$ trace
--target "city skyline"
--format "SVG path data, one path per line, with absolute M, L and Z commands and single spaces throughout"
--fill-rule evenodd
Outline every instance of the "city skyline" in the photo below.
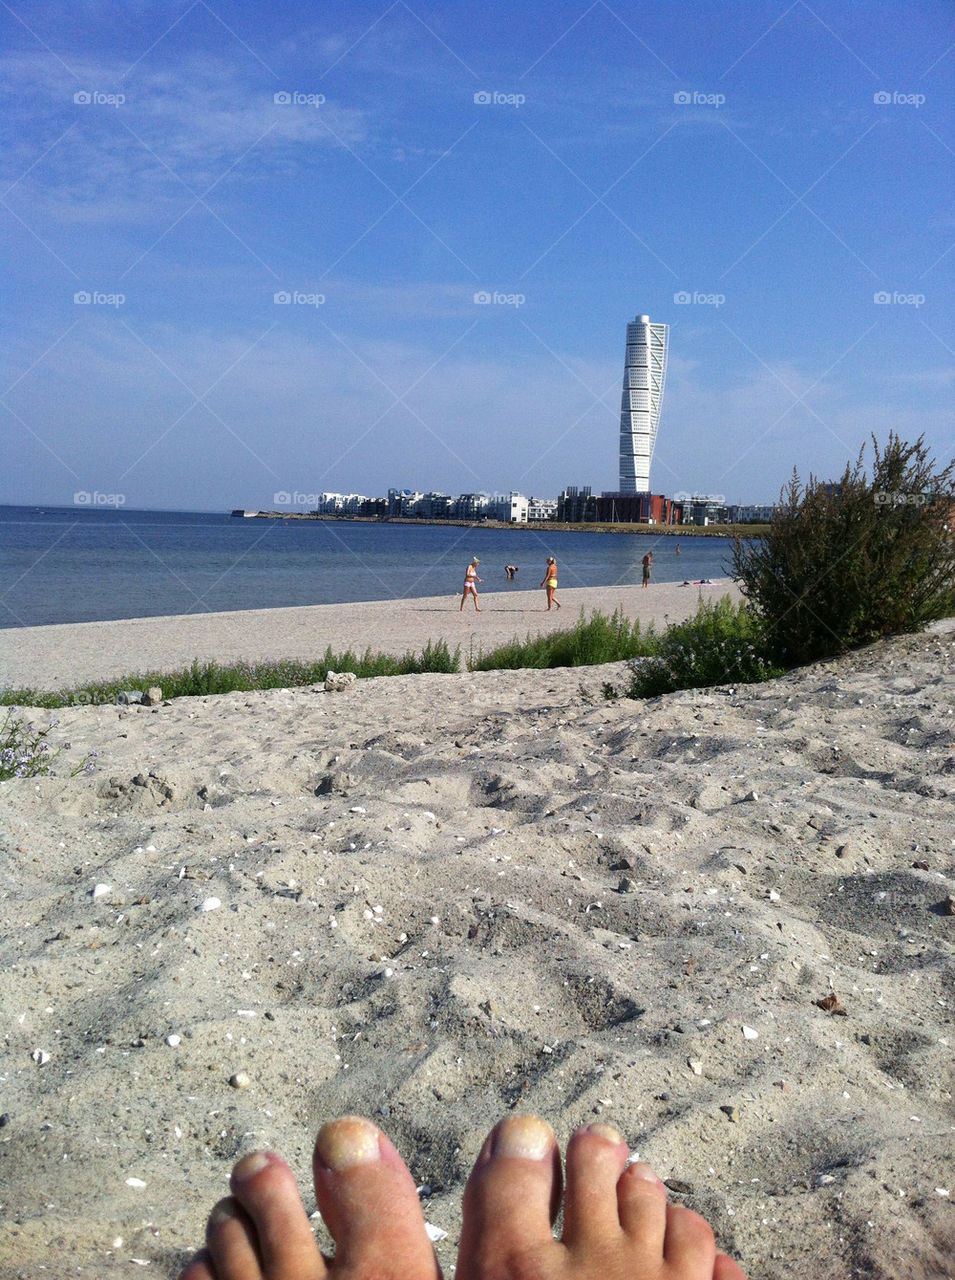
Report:
M 672 330 L 663 428 L 653 453 L 654 491 L 723 493 L 729 502 L 772 503 L 792 472 L 838 477 L 872 435 L 924 436 L 939 459 L 953 456 L 952 219 L 948 206 L 952 145 L 946 106 L 954 11 L 939 0 L 840 7 L 752 0 L 666 6 L 558 1 L 541 12 L 494 0 L 482 6 L 330 0 L 319 8 L 235 0 L 25 0 L 0 9 L 6 111 L 16 141 L 5 151 L 2 211 L 8 322 L 0 502 L 67 505 L 78 491 L 122 496 L 126 508 L 227 510 L 238 504 L 266 507 L 280 489 L 381 493 L 404 478 L 441 490 L 557 494 L 569 483 L 610 491 L 619 481 L 620 325 L 639 310 Z

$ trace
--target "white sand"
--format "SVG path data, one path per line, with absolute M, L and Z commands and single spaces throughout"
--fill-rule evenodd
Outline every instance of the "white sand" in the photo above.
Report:
M 470 600 L 462 613 L 459 596 L 415 598 L 392 601 L 196 614 L 0 630 L 0 686 L 41 689 L 72 688 L 82 683 L 153 670 L 168 671 L 188 666 L 194 658 L 223 662 L 285 658 L 320 659 L 330 644 L 335 652 L 372 650 L 398 655 L 423 648 L 427 641 L 445 639 L 452 649 L 459 645 L 463 653 L 491 649 L 513 638 L 573 625 L 582 611 L 620 612 L 644 625 L 685 619 L 696 612 L 699 599 L 740 598 L 736 584 L 726 578 L 702 587 L 670 583 L 653 584 L 648 588 L 614 587 L 559 589 L 562 609 L 546 612 L 544 591 L 518 590 L 480 593 L 481 613 L 476 613 Z
M 322 1120 L 350 1110 L 373 1114 L 396 1142 L 425 1192 L 425 1216 L 450 1234 L 437 1248 L 447 1275 L 454 1259 L 462 1184 L 488 1127 L 510 1107 L 546 1115 L 561 1137 L 596 1116 L 618 1126 L 684 1200 L 706 1215 L 753 1280 L 919 1280 L 953 1275 L 953 929 L 943 905 L 955 886 L 955 631 L 899 639 L 758 687 L 687 692 L 643 703 L 600 696 L 604 682 L 624 683 L 624 667 L 362 681 L 339 695 L 312 689 L 182 700 L 153 709 L 82 706 L 59 712 L 53 738 L 72 742 L 50 777 L 0 786 L 3 855 L 0 1005 L 3 1019 L 0 1276 L 173 1276 L 241 1152 L 271 1144 L 290 1159 L 307 1187 L 312 1134 Z M 95 775 L 67 776 L 92 748 L 100 752 Z M 813 1003 L 834 990 L 847 1016 L 832 1016 Z M 247 1072 L 250 1088 L 229 1087 L 235 1072 Z

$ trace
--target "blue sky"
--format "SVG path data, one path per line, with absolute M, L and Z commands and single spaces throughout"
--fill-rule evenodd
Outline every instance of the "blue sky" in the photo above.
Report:
M 625 323 L 639 312 L 671 325 L 668 385 L 651 479 L 655 491 L 708 490 L 739 502 L 771 502 L 793 469 L 833 477 L 873 434 L 925 435 L 940 462 L 952 457 L 952 142 L 950 102 L 955 10 L 946 0 L 827 2 L 458 4 L 207 0 L 18 0 L 0 5 L 5 117 L 15 128 L 5 153 L 2 218 L 7 292 L 0 502 L 69 504 L 77 491 L 122 495 L 128 507 L 211 510 L 272 505 L 276 491 L 385 493 L 389 486 L 554 495 L 568 483 L 615 489 Z

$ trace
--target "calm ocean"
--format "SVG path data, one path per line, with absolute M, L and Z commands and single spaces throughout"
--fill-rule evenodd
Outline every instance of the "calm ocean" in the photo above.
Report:
M 534 531 L 315 521 L 251 520 L 216 514 L 61 508 L 0 507 L 0 627 L 10 627 L 189 613 L 363 601 L 459 592 L 465 565 L 473 555 L 480 557 L 484 591 L 537 588 L 548 553 L 557 557 L 562 587 L 640 584 L 640 559 L 653 549 L 655 582 L 728 576 L 729 545 L 725 539 L 695 536 L 632 536 L 584 532 Z M 517 577 L 509 584 L 502 569 L 507 562 L 519 566 Z

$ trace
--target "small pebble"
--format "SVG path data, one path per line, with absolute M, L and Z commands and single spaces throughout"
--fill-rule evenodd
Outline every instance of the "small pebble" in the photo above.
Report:
M 165 1043 L 171 1047 L 178 1047 L 181 1042 L 181 1036 L 174 1033 L 166 1036 Z
M 134 1177 L 130 1177 L 125 1180 L 125 1185 L 135 1188 L 145 1188 L 147 1184 L 141 1179 Z
M 99 883 L 91 890 L 91 896 L 94 901 L 101 899 L 107 896 L 111 893 L 111 886 L 105 883 Z
M 695 1059 L 689 1059 L 688 1064 L 694 1074 L 701 1077 L 703 1068 L 701 1060 Z
M 745 1039 L 750 1040 L 754 1040 L 758 1038 L 758 1032 L 754 1029 L 744 1024 L 741 1029 Z
M 231 1076 L 229 1080 L 230 1086 L 238 1090 L 248 1089 L 251 1085 L 251 1077 L 244 1071 L 239 1071 Z
M 214 896 L 206 899 L 197 907 L 197 912 L 208 912 L 220 908 L 222 904 L 220 899 Z
M 51 1058 L 51 1056 L 49 1052 L 39 1049 L 35 1049 L 31 1054 L 31 1058 L 37 1065 L 42 1066 L 49 1062 Z

